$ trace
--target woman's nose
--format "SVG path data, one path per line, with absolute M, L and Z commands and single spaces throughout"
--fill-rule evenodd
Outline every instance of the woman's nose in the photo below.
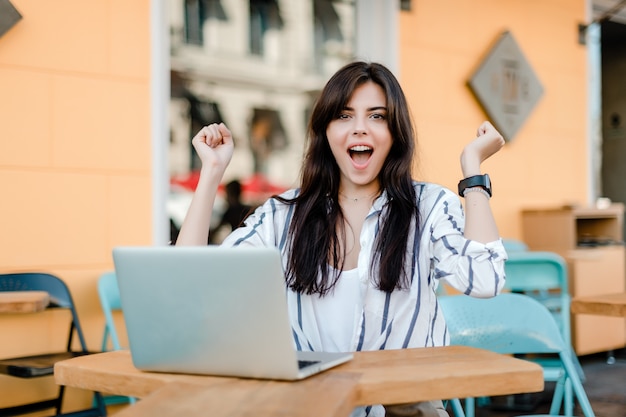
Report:
M 365 123 L 365 121 L 360 119 L 361 118 L 356 118 L 354 123 L 353 130 L 353 135 L 357 136 L 366 134 Z

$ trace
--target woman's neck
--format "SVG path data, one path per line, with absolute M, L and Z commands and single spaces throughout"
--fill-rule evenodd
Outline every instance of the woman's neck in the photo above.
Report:
M 380 188 L 378 184 L 373 184 L 366 186 L 340 187 L 338 194 L 340 202 L 363 203 L 368 202 L 371 204 L 380 194 Z

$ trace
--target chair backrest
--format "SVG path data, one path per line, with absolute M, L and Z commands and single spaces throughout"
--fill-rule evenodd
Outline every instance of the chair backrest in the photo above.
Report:
M 442 296 L 439 300 L 446 320 L 452 345 L 465 345 L 489 350 L 504 354 L 559 353 L 567 350 L 559 329 L 553 317 L 546 307 L 531 297 L 521 294 L 503 293 L 495 297 L 487 299 L 479 299 L 464 295 Z
M 503 238 L 502 241 L 504 247 L 508 254 L 509 253 L 521 251 L 525 251 L 529 249 L 527 245 L 527 244 L 520 240 L 509 238 Z
M 550 409 L 550 415 L 558 415 L 565 389 L 566 415 L 572 415 L 573 402 L 571 397 L 568 401 L 567 387 L 571 382 L 571 388 L 578 399 L 585 416 L 593 417 L 594 413 L 575 366 L 571 346 L 564 341 L 555 319 L 546 306 L 530 296 L 516 293 L 503 293 L 495 297 L 487 299 L 472 298 L 466 295 L 442 296 L 439 300 L 448 328 L 451 344 L 469 346 L 485 349 L 504 354 L 557 354 L 564 372 L 559 378 Z
M 71 347 L 73 330 L 75 330 L 78 337 L 82 351 L 87 352 L 87 346 L 71 294 L 70 290 L 63 280 L 56 276 L 48 273 L 34 272 L 24 272 L 22 273 L 16 273 L 0 274 L 0 291 L 46 291 L 50 296 L 50 303 L 49 308 L 66 308 L 70 310 L 72 317 L 70 332 L 70 337 L 68 341 L 68 351 Z
M 113 311 L 121 311 L 122 309 L 119 290 L 115 272 L 107 272 L 102 274 L 98 281 L 98 292 L 101 305 L 105 318 L 105 325 L 103 339 L 102 349 L 106 351 L 109 337 L 111 341 L 111 345 L 114 350 L 119 350 L 121 347 L 114 320 Z
M 568 272 L 566 262 L 563 257 L 553 252 L 539 251 L 526 251 L 509 253 L 505 266 L 506 279 L 505 288 L 511 291 L 523 293 L 534 297 L 548 308 L 556 320 L 564 340 L 569 346 L 571 342 L 570 305 L 570 297 L 568 279 Z
M 568 294 L 568 279 L 566 262 L 561 256 L 553 252 L 539 251 L 520 251 L 509 253 L 507 261 L 505 262 L 506 282 L 505 287 L 515 291 L 543 291 L 558 290 Z

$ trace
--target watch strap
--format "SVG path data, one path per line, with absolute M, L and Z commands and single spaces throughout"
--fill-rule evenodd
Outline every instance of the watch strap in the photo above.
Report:
M 463 197 L 466 189 L 475 187 L 479 187 L 483 189 L 488 193 L 491 198 L 492 192 L 491 182 L 488 174 L 484 174 L 482 175 L 476 175 L 465 178 L 461 180 L 458 184 L 458 194 Z

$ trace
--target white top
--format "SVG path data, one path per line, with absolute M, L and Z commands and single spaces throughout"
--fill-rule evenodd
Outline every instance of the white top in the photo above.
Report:
M 312 307 L 317 322 L 328 324 L 320 331 L 321 350 L 326 351 L 351 351 L 351 341 L 355 338 L 363 307 L 363 301 L 367 285 L 367 280 L 359 279 L 357 268 L 346 271 L 342 271 L 339 279 L 329 296 L 312 298 Z M 331 273 L 334 273 L 334 268 L 331 268 Z

